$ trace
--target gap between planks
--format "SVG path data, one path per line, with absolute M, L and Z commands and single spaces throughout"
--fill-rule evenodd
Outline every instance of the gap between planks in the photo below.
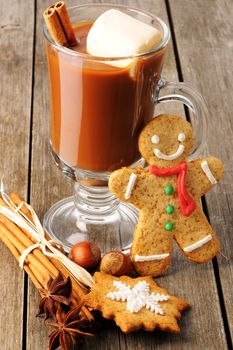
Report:
M 29 146 L 28 159 L 28 177 L 27 196 L 26 200 L 30 205 L 31 187 L 31 175 L 32 153 L 32 140 L 33 118 L 33 106 L 34 92 L 35 70 L 35 58 L 36 36 L 36 26 L 37 4 L 37 0 L 34 0 L 34 10 L 33 23 L 34 21 L 33 29 L 33 33 L 32 54 L 31 77 L 31 97 L 30 114 L 29 137 L 29 141 L 28 148 Z M 24 284 L 23 307 L 23 313 L 22 346 L 22 350 L 27 350 L 27 337 L 28 307 L 28 294 L 29 290 L 28 285 L 29 281 L 28 276 L 26 272 L 24 272 Z

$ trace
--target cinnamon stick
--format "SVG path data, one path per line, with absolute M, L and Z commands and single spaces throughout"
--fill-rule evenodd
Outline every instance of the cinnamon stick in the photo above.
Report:
M 59 17 L 64 32 L 69 46 L 73 46 L 77 45 L 77 42 L 74 31 L 71 24 L 70 20 L 65 3 L 63 2 L 65 1 L 60 1 L 53 5 Z
M 87 293 L 88 293 L 88 289 L 79 282 L 78 282 L 73 278 L 62 264 L 57 259 L 53 258 L 48 259 L 48 258 L 43 255 L 43 254 L 39 249 L 35 249 L 35 251 L 39 250 L 39 253 L 42 254 L 44 259 L 46 259 L 46 267 L 51 266 L 55 270 L 51 271 L 54 272 L 56 276 L 57 275 L 59 271 L 67 278 L 69 275 L 75 286 L 75 290 L 77 290 L 80 297 L 81 297 Z M 29 246 L 30 246 L 30 239 L 27 238 L 22 236 L 22 232 L 20 232 L 21 228 L 20 228 L 13 223 L 8 219 L 4 217 L 7 223 L 8 223 L 9 220 L 9 228 L 13 228 L 15 229 L 17 233 L 17 237 L 22 237 L 22 241 L 24 245 Z M 22 202 L 22 200 L 17 194 L 13 193 L 10 196 L 10 197 L 13 203 L 17 206 Z M 22 210 L 26 216 L 31 216 L 31 212 L 26 208 L 22 206 Z M 0 199 L 0 205 L 2 205 L 6 206 L 6 204 Z M 0 215 L 0 222 L 1 220 L 1 213 Z M 46 238 L 48 238 L 46 234 Z M 31 244 L 32 246 L 32 241 Z
M 2 222 L 17 238 L 25 247 L 25 249 L 33 245 L 35 242 L 33 241 L 25 235 L 23 231 L 9 219 L 3 215 L 1 213 L 0 215 L 0 222 Z M 58 271 L 54 266 L 41 251 L 41 250 L 37 248 L 32 251 L 32 253 L 41 263 L 44 267 L 48 269 L 50 273 L 53 277 L 58 275 Z M 2 199 L 0 199 L 0 205 L 5 206 L 7 206 L 6 205 Z
M 50 35 L 54 41 L 63 46 L 73 46 L 77 45 L 77 41 L 70 20 L 64 1 L 60 1 L 50 6 L 48 9 L 46 9 L 43 16 L 47 26 Z
M 56 8 L 49 8 L 44 12 L 43 16 L 45 21 L 50 35 L 53 40 L 57 43 L 63 46 L 68 46 L 68 43 L 64 32 L 60 21 L 55 9 Z
M 1 229 L 0 231 L 0 238 L 2 241 L 10 251 L 14 257 L 15 257 L 18 262 L 19 260 L 20 254 L 18 250 L 17 249 L 5 235 L 3 235 Z M 24 267 L 25 272 L 27 273 L 30 278 L 37 289 L 38 289 L 42 288 L 42 285 L 40 284 L 35 276 L 29 267 L 29 266 L 25 264 Z
M 47 272 L 43 270 L 42 266 L 29 254 L 24 265 L 24 269 L 29 275 L 36 287 L 38 289 L 42 287 L 46 288 L 49 277 L 48 270 Z M 4 226 L 1 222 L 0 225 L 0 238 L 3 242 L 9 249 L 18 261 L 19 261 L 19 257 L 21 256 L 22 247 L 15 237 L 13 237 L 11 232 L 6 228 Z
M 85 287 L 81 287 L 77 281 L 71 276 L 70 276 L 68 272 L 62 264 L 57 260 L 52 258 L 51 260 L 53 263 L 61 273 L 64 278 L 70 277 L 72 284 L 72 293 L 75 300 L 76 298 L 76 303 L 73 304 L 76 305 L 77 305 L 82 297 L 86 294 L 88 293 L 88 291 Z M 91 313 L 88 308 L 84 305 L 82 307 L 82 311 L 85 316 L 89 321 L 93 321 L 94 319 L 93 315 Z
M 63 276 L 67 278 L 69 275 L 71 279 L 73 285 L 75 285 L 75 288 L 78 292 L 80 298 L 89 292 L 87 288 L 85 286 L 81 285 L 81 283 L 76 281 L 69 273 L 63 265 L 57 260 L 53 258 L 50 258 L 52 262 L 60 272 L 61 272 Z
M 38 274 L 36 276 L 41 284 L 46 287 L 50 274 L 49 270 L 44 267 L 33 254 L 29 254 L 25 260 L 26 263 L 30 263 L 35 266 L 36 266 Z M 1 221 L 0 224 L 0 230 L 8 239 L 18 250 L 21 255 L 24 252 L 26 248 L 14 235 Z
M 17 208 L 23 202 L 25 202 L 25 200 L 19 197 L 17 194 L 13 193 L 9 196 Z M 32 222 L 33 222 L 33 218 L 31 213 L 27 208 L 26 206 L 22 206 L 20 209 L 20 210 L 23 214 L 27 216 L 28 219 Z M 32 237 L 30 233 L 21 227 L 20 229 L 22 230 L 29 239 L 35 243 L 37 243 L 37 241 Z M 5 202 L 1 201 L 1 205 L 5 205 L 3 206 L 8 207 Z
M 38 281 L 36 277 L 29 266 L 25 264 L 24 267 L 25 272 L 27 273 L 32 282 L 36 288 L 36 289 L 40 290 L 42 287 L 42 286 L 39 281 Z
M 25 200 L 21 198 L 15 193 L 11 193 L 10 196 L 9 196 L 12 201 L 17 207 L 23 202 L 25 202 Z M 29 218 L 29 220 L 33 222 L 33 218 L 30 211 L 24 206 L 22 206 L 20 210 L 22 212 Z
M 45 274 L 41 273 L 41 270 L 39 269 L 37 264 L 30 262 L 27 263 L 31 270 L 34 275 L 40 284 L 41 284 L 42 288 L 47 288 L 47 284 L 50 277 L 51 276 L 47 273 Z M 30 258 L 30 253 L 29 256 Z
M 65 279 L 70 276 L 72 284 L 72 290 L 71 301 L 73 305 L 77 305 L 82 296 L 86 294 L 89 291 L 86 288 L 74 279 L 60 262 L 54 258 L 48 258 L 38 249 L 36 249 L 32 252 L 31 252 L 25 260 L 24 269 L 29 271 L 30 275 L 29 276 L 32 280 L 38 290 L 41 286 L 46 288 L 47 280 L 50 275 L 55 276 L 60 272 Z M 30 235 L 28 232 L 27 236 L 24 231 L 19 227 L 12 222 L 6 217 L 0 214 L 0 238 L 7 237 L 8 240 L 7 244 L 4 242 L 9 248 L 18 261 L 23 249 L 28 246 L 32 245 L 33 243 L 29 237 Z M 82 310 L 84 317 L 90 321 L 94 320 L 94 317 L 86 306 L 82 306 Z M 17 206 L 23 201 L 17 194 L 13 193 L 10 197 L 13 203 Z M 44 279 L 46 272 L 41 274 L 41 263 L 43 268 L 44 267 L 47 269 L 49 267 L 52 271 L 51 275 L 47 270 L 47 279 Z M 32 220 L 31 216 L 31 212 L 26 208 L 22 207 L 21 211 Z M 0 198 L 0 205 L 3 205 L 7 207 L 6 203 Z M 32 258 L 36 258 L 32 255 L 35 254 L 39 261 L 37 262 Z

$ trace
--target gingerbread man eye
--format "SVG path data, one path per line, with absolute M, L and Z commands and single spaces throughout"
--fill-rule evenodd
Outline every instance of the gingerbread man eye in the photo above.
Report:
M 157 135 L 153 135 L 151 138 L 151 142 L 154 144 L 158 144 L 160 140 L 159 136 Z
M 180 133 L 178 136 L 178 141 L 182 142 L 185 141 L 186 137 L 184 133 Z

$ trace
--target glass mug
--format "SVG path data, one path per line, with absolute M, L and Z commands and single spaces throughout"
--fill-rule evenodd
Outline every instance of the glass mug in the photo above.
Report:
M 45 215 L 44 226 L 51 238 L 61 241 L 67 251 L 76 242 L 87 239 L 97 241 L 104 253 L 106 244 L 113 249 L 127 249 L 130 245 L 138 216 L 137 209 L 116 199 L 108 190 L 108 179 L 112 171 L 123 166 L 143 166 L 144 161 L 140 157 L 137 145 L 139 133 L 149 120 L 153 119 L 155 103 L 171 101 L 179 101 L 190 108 L 196 142 L 191 156 L 196 156 L 204 150 L 206 138 L 207 110 L 203 97 L 190 85 L 185 83 L 172 83 L 160 78 L 166 50 L 170 37 L 170 32 L 166 24 L 159 18 L 143 11 L 125 6 L 105 4 L 88 4 L 74 7 L 68 9 L 71 21 L 80 39 L 80 50 L 65 48 L 55 43 L 49 35 L 45 23 L 43 27 L 49 69 L 51 112 L 51 149 L 56 163 L 63 173 L 75 180 L 74 196 L 64 199 L 53 205 Z M 98 16 L 110 8 L 117 9 L 133 17 L 158 29 L 162 37 L 161 43 L 150 51 L 129 57 L 115 57 L 107 58 L 91 56 L 85 52 L 85 39 L 91 25 Z

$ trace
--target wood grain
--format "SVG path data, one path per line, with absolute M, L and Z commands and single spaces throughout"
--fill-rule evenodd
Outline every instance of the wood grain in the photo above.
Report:
M 230 178 L 232 171 L 232 163 L 227 160 L 232 158 L 230 151 L 232 144 L 232 126 L 230 94 L 231 83 L 229 74 L 232 66 L 231 44 L 232 38 L 230 18 L 233 10 L 230 6 L 230 1 L 219 0 L 205 1 L 171 0 L 170 4 L 182 70 L 185 80 L 192 82 L 201 89 L 209 104 L 213 122 L 210 126 L 209 151 L 220 156 L 225 161 L 228 172 L 219 187 L 207 196 L 207 201 L 210 218 L 222 241 L 223 250 L 230 260 L 218 259 L 221 279 L 229 323 L 232 323 L 232 302 L 230 285 L 232 285 L 232 238 L 229 233 L 232 229 L 231 212 L 233 197 L 233 190 Z M 26 0 L 21 8 L 14 0 L 15 6 L 4 3 L 4 11 L 0 13 L 0 61 L 1 77 L 0 90 L 3 101 L 0 105 L 0 136 L 1 168 L 8 176 L 6 185 L 26 197 L 27 187 L 30 117 L 32 49 L 33 31 L 33 16 L 28 19 L 27 12 L 34 13 L 33 3 Z M 84 349 L 172 349 L 176 350 L 185 349 L 227 349 L 215 277 L 212 263 L 200 266 L 188 262 L 175 247 L 173 265 L 167 276 L 156 279 L 160 285 L 179 297 L 185 298 L 192 304 L 192 308 L 181 321 L 182 333 L 178 336 L 160 333 L 138 332 L 127 336 L 120 332 L 113 322 L 104 321 L 102 328 L 95 339 L 87 340 Z M 37 1 L 35 71 L 33 110 L 32 151 L 31 174 L 31 202 L 41 218 L 50 206 L 58 200 L 72 193 L 73 184 L 69 179 L 62 175 L 55 165 L 50 154 L 49 143 L 49 95 L 47 73 L 47 64 L 44 52 L 41 30 L 41 20 L 43 11 L 48 5 L 46 0 Z M 1 350 L 17 350 L 22 348 L 21 329 L 23 301 L 23 285 L 22 274 L 7 251 L 1 245 L 0 286 L 4 292 L 6 308 L 0 310 L 0 330 Z M 49 331 L 44 325 L 41 319 L 35 318 L 38 302 L 38 294 L 30 282 L 28 298 L 27 349 L 39 350 L 47 348 Z M 123 3 L 143 9 L 155 14 L 162 18 L 168 23 L 166 7 L 164 0 L 128 0 L 114 3 Z M 172 45 L 170 46 L 163 74 L 169 80 L 178 80 Z M 155 113 L 165 112 L 183 113 L 183 108 L 175 104 L 156 106 Z M 9 303 L 8 288 L 13 291 L 14 303 Z M 67 1 L 68 6 L 76 4 L 76 0 Z M 6 284 L 7 276 L 11 276 L 11 281 Z M 216 30 L 221 26 L 222 31 Z
M 170 1 L 172 14 L 179 53 L 184 79 L 192 82 L 199 88 L 206 100 L 210 111 L 208 141 L 208 153 L 220 157 L 225 166 L 225 174 L 220 184 L 206 196 L 207 205 L 211 223 L 215 229 L 221 242 L 223 255 L 218 257 L 218 266 L 226 311 L 232 339 L 233 339 L 233 301 L 232 294 L 233 272 L 233 183 L 231 178 L 233 171 L 233 157 L 232 153 L 233 143 L 233 123 L 232 112 L 233 108 L 232 89 L 232 77 L 233 57 L 232 52 L 233 42 L 232 37 L 233 31 L 232 27 L 233 7 L 231 1 L 217 0 L 197 1 L 193 2 L 177 0 L 179 1 Z M 189 31 L 185 30 L 189 26 Z M 185 16 L 181 15 L 185 12 Z
M 31 203 L 39 215 L 41 219 L 47 210 L 57 201 L 73 194 L 73 182 L 62 174 L 57 168 L 52 158 L 49 144 L 50 126 L 49 86 L 47 70 L 47 61 L 45 56 L 42 29 L 42 17 L 43 11 L 48 7 L 48 2 L 44 0 L 37 2 L 37 17 L 36 40 L 35 65 L 35 79 L 33 109 L 34 109 L 33 118 L 32 158 L 31 179 Z M 28 330 L 27 335 L 27 348 L 35 350 L 43 349 L 47 349 L 49 329 L 43 323 L 39 318 L 35 319 L 39 299 L 38 294 L 30 282 L 29 289 Z M 102 344 L 110 344 L 114 342 L 116 330 L 112 330 L 102 336 Z M 67 7 L 76 4 L 76 1 L 66 1 Z M 86 4 L 89 1 L 81 1 Z M 103 349 L 107 349 L 107 347 L 102 346 Z
M 172 293 L 187 299 L 192 304 L 192 309 L 184 317 L 181 322 L 182 330 L 178 338 L 172 335 L 162 334 L 157 332 L 152 335 L 143 333 L 143 332 L 126 336 L 121 333 L 121 349 L 128 349 L 140 348 L 151 349 L 210 349 L 226 349 L 227 345 L 223 331 L 223 325 L 220 307 L 218 301 L 218 296 L 212 264 L 202 265 L 196 265 L 186 260 L 178 249 L 174 246 L 173 265 L 167 276 L 159 278 L 158 282 Z M 166 78 L 171 81 L 178 81 L 176 63 L 172 52 L 169 52 L 163 73 Z M 159 16 L 168 23 L 165 6 L 163 1 L 157 2 L 155 7 L 154 1 L 147 1 L 143 8 L 150 12 Z M 179 114 L 181 110 L 173 103 L 171 112 Z M 209 333 L 209 319 L 212 319 L 212 329 Z M 189 26 L 187 22 L 185 31 L 189 31 Z M 213 334 L 216 342 L 213 345 Z M 140 7 L 140 1 L 135 5 Z M 214 303 L 216 309 L 211 308 Z M 165 108 L 164 104 L 159 108 Z
M 48 1 L 38 1 L 36 10 L 37 16 L 35 57 L 34 76 L 33 123 L 32 137 L 31 184 L 31 195 L 30 202 L 42 220 L 44 214 L 51 205 L 58 200 L 72 193 L 72 186 L 68 186 L 70 181 L 63 176 L 56 167 L 50 153 L 49 140 L 49 87 L 47 73 L 47 63 L 44 51 L 44 40 L 42 32 L 42 16 L 43 12 L 48 6 Z M 31 282 L 29 283 L 28 306 L 27 339 L 27 349 L 47 349 L 50 329 L 44 325 L 43 319 L 35 317 L 38 311 L 39 295 L 35 289 Z
M 25 197 L 27 196 L 28 163 L 29 145 L 30 122 L 31 102 L 32 66 L 33 30 L 34 22 L 33 16 L 28 17 L 28 12 L 33 14 L 34 11 L 33 4 L 30 0 L 24 0 L 24 7 L 16 0 L 9 2 L 2 2 L 0 14 L 0 70 L 1 74 L 0 85 L 0 94 L 1 98 L 0 109 L 0 160 L 1 178 L 4 174 L 4 183 L 7 191 L 13 190 Z M 24 300 L 23 296 L 24 280 L 24 274 L 20 269 L 14 258 L 2 243 L 0 243 L 0 288 L 2 297 L 1 301 L 0 316 L 0 348 L 4 350 L 12 349 L 17 350 L 22 349 L 23 313 L 23 308 Z

